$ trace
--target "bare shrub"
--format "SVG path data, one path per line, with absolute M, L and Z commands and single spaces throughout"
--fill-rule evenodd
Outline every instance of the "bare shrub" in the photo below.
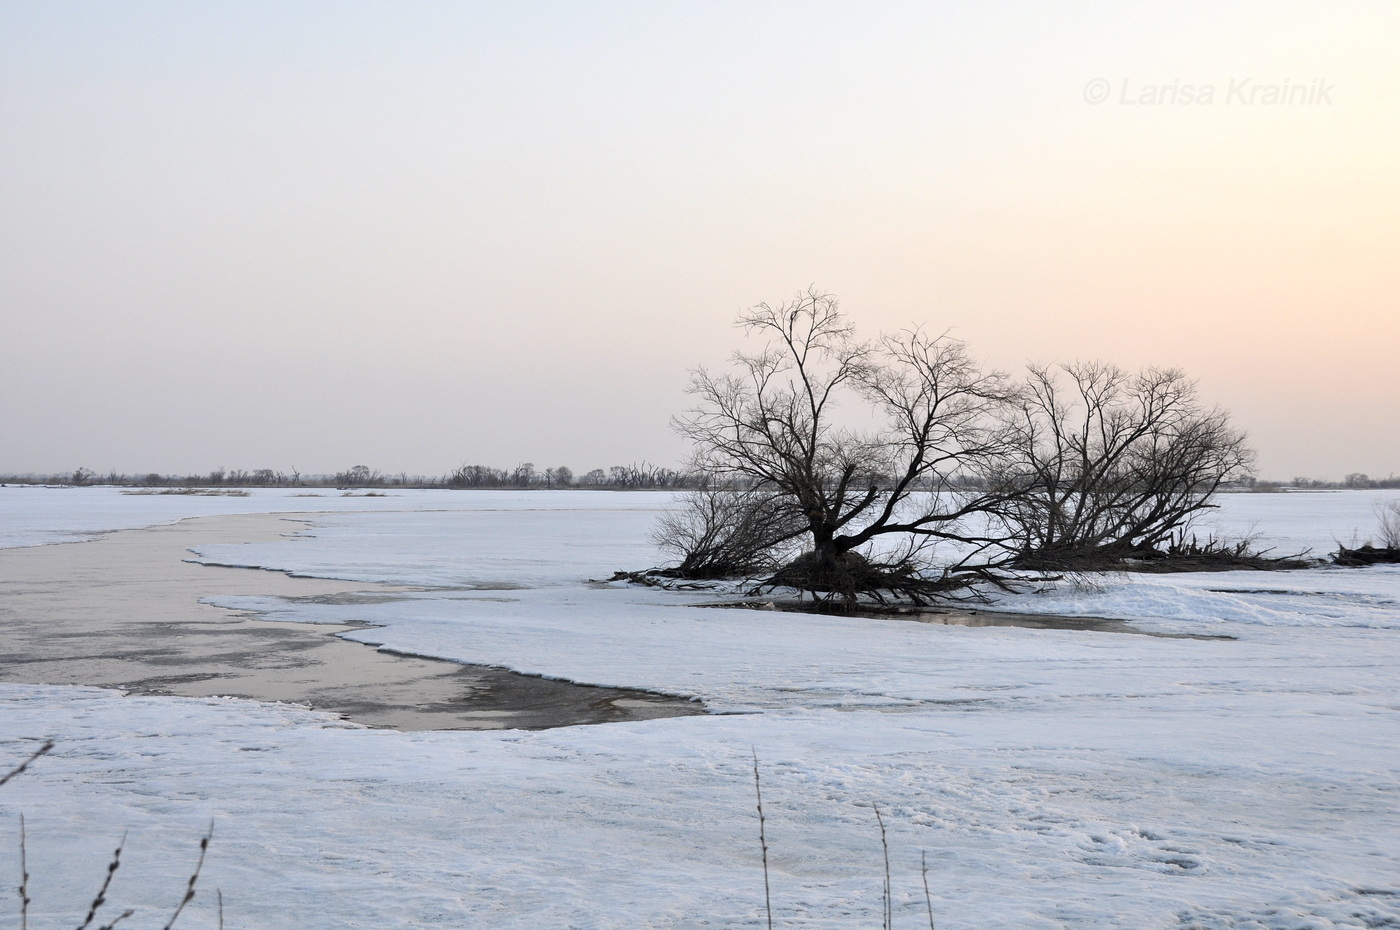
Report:
M 1374 508 L 1379 522 L 1379 534 L 1382 545 L 1389 549 L 1400 549 L 1400 500 L 1383 503 L 1377 503 Z
M 750 575 L 775 569 L 786 551 L 792 548 L 793 540 L 805 531 L 805 523 L 783 498 L 766 490 L 719 487 L 691 491 L 682 496 L 680 508 L 663 516 L 653 531 L 652 541 L 663 553 L 674 557 L 679 563 L 667 573 L 685 579 L 723 578 Z
M 1204 406 L 1193 383 L 1177 370 L 1148 368 L 1135 374 L 1104 363 L 1079 363 L 1052 368 L 1032 367 L 1027 381 L 1010 407 L 1009 442 L 1006 454 L 997 458 L 988 477 L 1005 491 L 1002 513 L 1018 565 L 1052 570 L 1096 567 L 1156 550 L 1201 511 L 1214 506 L 1213 497 L 1222 485 L 1247 474 L 1254 459 L 1243 434 L 1232 427 L 1225 411 Z

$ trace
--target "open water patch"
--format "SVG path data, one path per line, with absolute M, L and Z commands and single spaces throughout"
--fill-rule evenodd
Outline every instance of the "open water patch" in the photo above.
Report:
M 302 704 L 366 726 L 404 730 L 534 730 L 707 714 L 701 700 L 633 688 L 589 684 L 392 649 L 357 634 L 383 625 L 359 620 L 330 619 L 308 622 L 304 616 L 288 622 L 271 604 L 341 607 L 384 604 L 408 599 L 401 594 L 349 593 L 327 595 L 208 599 L 205 603 L 240 612 L 240 624 L 222 633 L 253 636 L 246 649 L 231 648 L 227 640 L 219 654 L 161 656 L 161 666 L 211 660 L 234 676 L 218 694 Z M 172 677 L 167 670 L 163 675 L 122 683 L 122 689 L 144 693 L 166 693 Z M 203 693 L 219 684 L 219 677 L 194 667 L 190 679 Z M 320 651 L 335 648 L 334 660 Z

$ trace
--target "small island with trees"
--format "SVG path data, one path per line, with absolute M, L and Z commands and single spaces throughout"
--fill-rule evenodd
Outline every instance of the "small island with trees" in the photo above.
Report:
M 862 341 L 832 295 L 810 288 L 784 303 L 753 306 L 737 323 L 762 345 L 734 353 L 731 371 L 693 371 L 694 408 L 674 422 L 695 450 L 689 471 L 700 483 L 658 529 L 655 540 L 674 564 L 618 576 L 644 583 L 746 578 L 811 595 L 828 609 L 865 601 L 925 604 L 1014 584 L 1030 575 L 1109 570 L 1186 571 L 1304 567 L 1304 559 L 1254 551 L 1248 541 L 1199 540 L 1191 531 L 1193 518 L 1213 507 L 1218 492 L 1251 479 L 1254 453 L 1226 412 L 1201 400 L 1193 382 L 1177 369 L 1149 368 L 1134 373 L 1100 361 L 1030 366 L 1021 378 L 980 367 L 963 341 L 917 328 Z

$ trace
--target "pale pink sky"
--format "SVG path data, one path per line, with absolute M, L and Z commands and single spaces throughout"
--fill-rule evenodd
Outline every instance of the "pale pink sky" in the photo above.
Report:
M 1184 367 L 1255 439 L 1264 477 L 1400 473 L 1400 70 L 1400 5 L 1388 3 L 920 4 L 706 4 L 3 3 L 0 14 L 0 471 L 205 471 L 220 466 L 328 472 L 355 465 L 439 474 L 462 462 L 590 468 L 645 459 L 676 465 L 685 454 L 667 419 L 685 407 L 686 368 L 719 363 L 736 345 L 735 313 L 814 283 L 835 293 L 867 334 L 916 323 L 953 331 L 996 366 L 1081 358 Z M 1306 86 L 1312 102 L 1260 103 L 1272 85 Z M 1207 104 L 1130 102 L 1183 94 L 1213 88 Z

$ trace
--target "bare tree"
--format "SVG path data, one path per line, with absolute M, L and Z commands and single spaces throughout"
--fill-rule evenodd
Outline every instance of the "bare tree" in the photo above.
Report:
M 989 460 L 989 480 L 1003 491 L 1002 513 L 1018 566 L 1054 569 L 1090 567 L 1151 551 L 1181 531 L 1197 513 L 1214 506 L 1212 498 L 1224 483 L 1248 474 L 1254 455 L 1222 409 L 1204 406 L 1194 384 L 1178 370 L 1149 368 L 1134 374 L 1104 363 L 1082 363 L 1051 367 L 1032 367 L 1027 381 L 1008 409 L 1006 452 Z
M 912 330 L 873 344 L 857 340 L 833 296 L 811 289 L 776 307 L 763 303 L 739 317 L 743 329 L 768 341 L 760 351 L 735 353 L 733 374 L 694 371 L 690 390 L 699 400 L 690 413 L 676 421 L 677 430 L 694 443 L 696 470 L 750 487 L 753 501 L 775 501 L 800 520 L 805 552 L 774 575 L 773 582 L 854 598 L 855 593 L 889 591 L 916 598 L 958 583 L 953 572 L 926 574 L 929 543 L 953 540 L 982 550 L 995 542 L 969 528 L 996 504 L 992 496 L 962 494 L 954 489 L 958 474 L 976 470 L 979 461 L 1000 450 L 1000 441 L 986 414 L 1005 397 L 1004 377 L 981 372 L 960 341 Z M 853 399 L 863 402 L 865 414 L 886 420 L 883 426 L 863 433 L 837 424 L 837 403 Z
M 444 481 L 450 487 L 471 488 L 499 487 L 504 485 L 509 477 L 508 473 L 502 470 L 480 465 L 473 465 L 463 464 L 448 474 Z
M 364 465 L 355 465 L 345 471 L 337 473 L 334 477 L 334 481 L 338 486 L 361 487 L 379 485 L 383 483 L 383 476 L 381 472 Z

